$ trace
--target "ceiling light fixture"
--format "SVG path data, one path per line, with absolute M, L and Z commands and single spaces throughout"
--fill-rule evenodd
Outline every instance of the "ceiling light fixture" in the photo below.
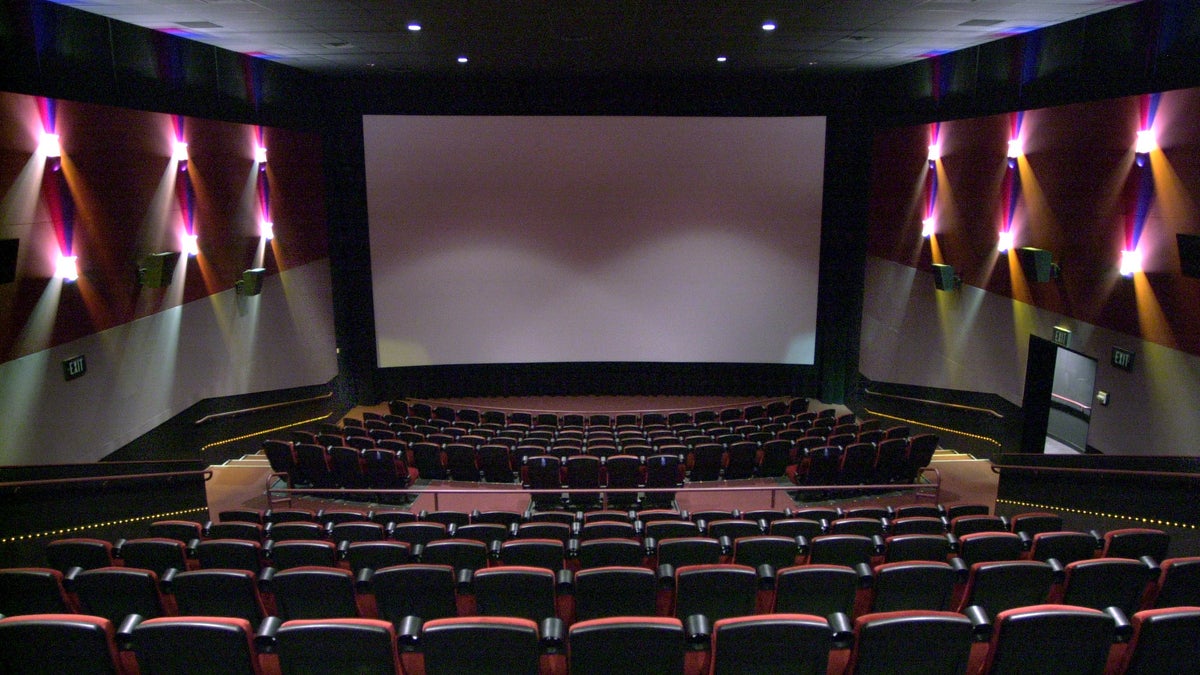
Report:
M 771 21 L 767 21 L 762 24 L 762 30 L 767 31 L 773 31 L 778 27 L 775 23 Z

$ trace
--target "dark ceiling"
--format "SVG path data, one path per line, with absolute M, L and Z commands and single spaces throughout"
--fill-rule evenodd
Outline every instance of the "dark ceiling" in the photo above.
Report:
M 310 72 L 338 76 L 374 73 L 443 74 L 450 72 L 487 76 L 598 75 L 623 72 L 691 74 L 804 72 L 830 74 L 880 70 L 1127 5 L 1139 0 L 680 0 L 672 2 L 641 0 L 462 0 L 456 1 L 324 0 L 54 0 L 63 5 L 234 51 L 263 57 Z

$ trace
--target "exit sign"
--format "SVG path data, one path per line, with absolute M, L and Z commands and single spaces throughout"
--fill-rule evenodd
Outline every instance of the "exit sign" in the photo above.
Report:
M 62 362 L 65 381 L 69 381 L 81 377 L 86 373 L 86 362 L 85 357 L 83 354 L 67 359 Z
M 1132 371 L 1134 359 L 1134 352 L 1118 347 L 1113 346 L 1111 356 L 1111 364 L 1115 367 L 1128 371 Z

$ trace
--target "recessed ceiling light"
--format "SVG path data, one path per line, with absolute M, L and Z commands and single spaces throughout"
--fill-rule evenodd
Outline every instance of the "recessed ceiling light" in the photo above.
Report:
M 469 59 L 465 56 L 460 56 L 458 57 L 457 58 L 457 62 L 460 63 L 467 63 Z
M 416 32 L 421 31 L 422 27 L 419 23 L 415 22 L 411 22 L 407 24 L 407 28 L 409 31 Z
M 767 21 L 762 24 L 762 29 L 765 31 L 774 31 L 778 25 L 771 21 Z
M 727 61 L 727 57 L 725 56 L 718 56 L 716 59 L 718 62 L 723 63 Z

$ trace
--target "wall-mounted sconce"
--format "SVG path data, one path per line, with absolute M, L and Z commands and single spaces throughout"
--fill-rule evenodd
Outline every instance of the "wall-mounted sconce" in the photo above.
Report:
M 263 268 L 252 268 L 244 271 L 241 279 L 235 283 L 235 292 L 241 296 L 255 296 L 261 294 L 262 283 L 266 270 Z
M 190 257 L 194 257 L 199 254 L 198 235 L 194 234 L 185 234 L 183 238 L 183 252 Z
M 1119 269 L 1121 276 L 1129 278 L 1135 274 L 1142 271 L 1143 267 L 1142 255 L 1140 250 L 1136 249 L 1122 251 Z
M 68 282 L 72 282 L 78 279 L 79 274 L 77 260 L 77 256 L 69 256 L 60 254 L 56 264 L 55 276 L 60 278 Z
M 997 250 L 1002 253 L 1006 252 L 1012 248 L 1014 243 L 1014 234 L 1010 229 L 999 233 L 997 245 Z
M 954 291 L 960 289 L 963 280 L 956 273 L 952 265 L 932 263 L 935 287 L 937 290 Z
M 1135 146 L 1136 161 L 1138 166 L 1144 166 L 1150 152 L 1157 147 L 1157 143 L 1153 129 L 1145 129 L 1137 131 Z
M 173 157 L 178 163 L 178 169 L 181 173 L 187 171 L 188 165 L 188 144 L 185 142 L 177 139 L 174 144 L 173 153 Z
M 272 240 L 274 236 L 273 227 L 273 221 L 262 221 L 260 225 L 260 233 L 263 239 L 268 241 Z
M 939 143 L 931 143 L 928 147 L 928 152 L 927 156 L 929 163 L 931 169 L 936 167 L 936 163 L 940 157 L 941 151 Z
M 1013 138 L 1008 141 L 1007 148 L 1007 156 L 1008 166 L 1015 169 L 1018 159 L 1022 153 L 1021 142 L 1019 138 Z
M 258 164 L 259 171 L 265 171 L 267 164 L 267 149 L 263 146 L 260 145 L 255 147 L 255 160 Z
M 922 221 L 922 238 L 930 238 L 935 232 L 936 220 L 932 215 Z
M 1028 280 L 1042 283 L 1060 279 L 1061 270 L 1058 264 L 1054 263 L 1051 252 L 1047 250 L 1033 247 L 1022 247 L 1017 250 L 1020 263 Z
M 143 258 L 138 269 L 138 283 L 142 286 L 148 288 L 163 288 L 170 285 L 176 265 L 181 255 L 180 252 L 169 251 L 150 254 Z
M 40 137 L 38 149 L 45 157 L 52 171 L 58 171 L 61 167 L 61 147 L 60 138 L 58 134 L 43 132 Z

